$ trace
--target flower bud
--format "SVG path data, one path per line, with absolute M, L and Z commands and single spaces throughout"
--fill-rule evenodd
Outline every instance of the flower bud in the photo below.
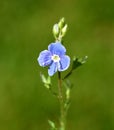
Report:
M 65 36 L 65 35 L 67 31 L 68 25 L 66 23 L 65 25 L 62 29 L 61 31 L 62 33 L 62 37 Z
M 65 18 L 63 18 L 65 17 L 61 18 L 58 24 L 59 28 L 62 29 L 64 27 L 65 23 Z
M 59 35 L 60 30 L 59 29 L 58 24 L 55 24 L 53 27 L 53 34 L 56 39 Z

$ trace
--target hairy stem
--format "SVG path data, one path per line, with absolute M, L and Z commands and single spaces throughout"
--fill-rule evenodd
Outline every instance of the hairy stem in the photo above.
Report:
M 58 87 L 59 95 L 58 99 L 59 97 L 60 107 L 60 130 L 65 130 L 65 126 L 66 118 L 65 120 L 66 116 L 65 118 L 66 113 L 64 107 L 64 100 L 62 88 L 62 83 L 61 74 L 62 73 L 58 72 Z

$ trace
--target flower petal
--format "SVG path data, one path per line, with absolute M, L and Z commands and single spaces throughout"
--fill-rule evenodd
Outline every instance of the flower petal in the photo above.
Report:
M 57 63 L 53 62 L 52 63 L 49 67 L 48 72 L 49 76 L 55 75 L 53 74 L 56 73 L 57 71 Z
M 60 55 L 58 56 L 63 55 L 66 53 L 66 49 L 65 48 L 61 43 L 57 42 L 56 43 L 52 43 L 48 46 L 48 50 L 53 54 L 51 55 L 55 54 Z
M 58 71 L 63 71 L 67 69 L 68 69 L 68 68 L 70 64 L 70 57 L 66 55 L 65 55 L 61 57 L 58 65 Z
M 45 66 L 49 66 L 51 64 L 52 60 L 51 59 L 51 55 L 50 51 L 46 50 L 42 51 L 39 55 L 38 59 L 37 59 L 39 63 L 39 65 L 45 67 Z

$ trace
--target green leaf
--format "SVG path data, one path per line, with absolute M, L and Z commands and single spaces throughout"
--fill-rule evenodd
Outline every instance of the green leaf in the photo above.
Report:
M 73 59 L 72 70 L 73 70 L 77 68 L 83 64 L 87 61 L 88 56 L 86 56 L 84 57 L 79 59 L 75 57 Z
M 47 78 L 44 76 L 45 75 L 41 73 L 40 75 L 41 77 L 42 82 L 43 82 L 45 87 L 48 89 L 50 89 L 51 85 L 51 79 L 49 75 Z
M 51 129 L 49 130 L 57 130 L 55 126 L 55 123 L 53 121 L 49 120 L 48 121 L 48 122 L 51 127 Z
M 47 83 L 47 80 L 45 76 L 41 73 L 40 72 L 41 79 L 43 83 Z
M 51 78 L 52 77 L 48 76 L 47 81 L 48 84 L 51 84 Z
M 53 95 L 57 97 L 58 97 L 58 94 L 55 92 L 54 92 L 52 88 L 51 77 L 49 75 L 47 78 L 44 76 L 45 75 L 41 73 L 41 75 L 40 73 L 41 79 L 44 85 L 51 93 Z
M 71 71 L 62 79 L 64 79 L 68 78 L 72 73 L 72 72 L 80 66 L 84 64 L 87 60 L 88 56 L 86 56 L 82 58 L 78 58 L 74 57 L 73 60 Z

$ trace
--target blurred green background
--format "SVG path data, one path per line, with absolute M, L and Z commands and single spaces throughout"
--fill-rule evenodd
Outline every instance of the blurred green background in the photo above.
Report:
M 59 113 L 59 105 L 57 101 L 42 85 L 39 74 L 41 71 L 47 75 L 47 69 L 40 68 L 37 62 L 37 58 L 40 52 L 41 51 L 47 48 L 48 44 L 54 41 L 52 33 L 52 27 L 61 17 L 65 17 L 69 27 L 66 37 L 64 39 L 65 45 L 67 49 L 67 54 L 72 57 L 75 55 L 80 57 L 88 55 L 88 62 L 84 65 L 76 70 L 70 78 L 71 81 L 74 85 L 72 93 L 72 100 L 67 119 L 68 119 L 67 130 L 114 130 L 114 0 L 60 0 L 56 1 L 50 0 L 1 0 L 0 3 L 0 130 L 48 130 L 49 126 L 46 120 L 50 119 L 58 121 Z M 54 85 L 56 90 L 56 74 L 53 78 Z

